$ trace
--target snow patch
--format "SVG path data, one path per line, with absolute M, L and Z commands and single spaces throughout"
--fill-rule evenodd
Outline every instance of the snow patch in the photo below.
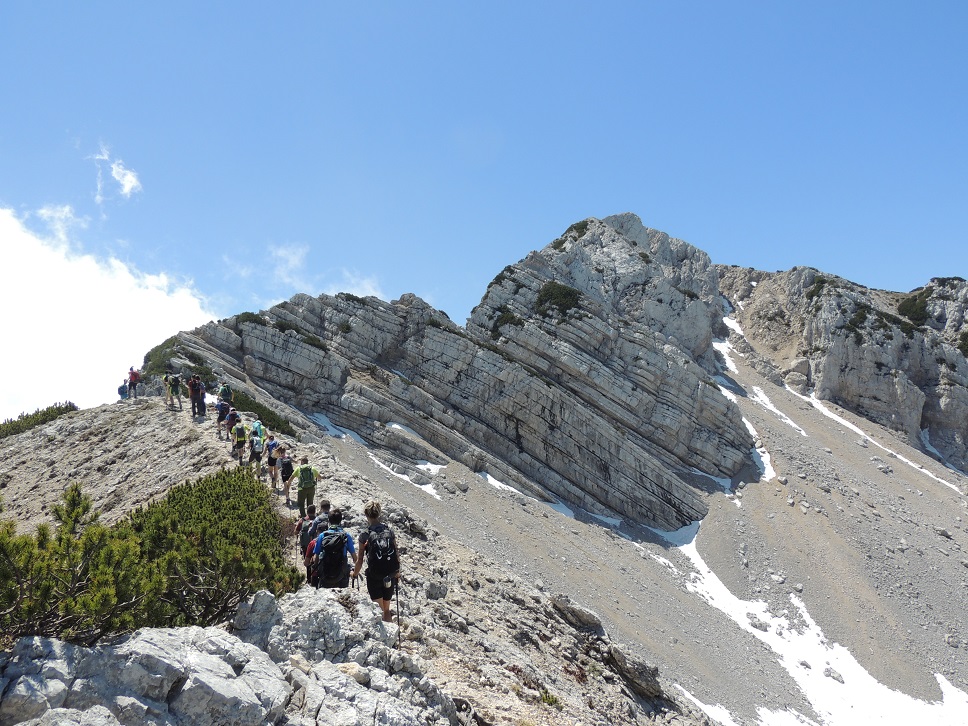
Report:
M 968 694 L 956 688 L 940 674 L 935 674 L 943 695 L 940 702 L 922 701 L 884 686 L 869 674 L 843 646 L 829 642 L 821 629 L 809 614 L 803 601 L 791 593 L 790 602 L 799 617 L 791 619 L 787 610 L 775 616 L 764 601 L 746 601 L 734 596 L 703 560 L 697 549 L 695 538 L 699 528 L 699 521 L 667 534 L 654 529 L 690 560 L 694 568 L 686 584 L 688 590 L 728 616 L 742 629 L 759 640 L 776 653 L 778 661 L 796 682 L 818 715 L 823 726 L 852 726 L 859 723 L 873 723 L 898 726 L 914 723 L 930 723 L 934 726 L 960 726 L 968 722 Z M 758 707 L 759 723 L 765 726 L 786 726 L 792 723 L 815 724 L 801 714 L 791 710 L 777 711 Z M 730 714 L 715 707 L 706 713 L 721 723 L 732 723 Z M 707 707 L 696 702 L 705 711 Z
M 726 326 L 735 332 L 740 336 L 745 337 L 745 333 L 743 332 L 742 328 L 738 322 L 734 319 L 729 317 L 724 317 L 723 322 Z
M 408 482 L 419 489 L 439 500 L 442 499 L 432 483 L 424 485 L 420 485 L 416 483 L 407 475 L 398 473 L 382 462 L 371 452 L 368 455 L 377 466 L 393 476 Z
M 515 488 L 504 483 L 498 480 L 486 472 L 477 472 L 477 475 L 484 479 L 492 486 L 500 490 L 515 492 L 518 492 Z
M 729 353 L 734 350 L 732 346 L 728 341 L 714 339 L 712 343 L 712 347 L 721 354 L 725 362 L 727 369 L 731 372 L 738 372 L 738 368 Z
M 749 398 L 776 415 L 780 420 L 795 429 L 802 436 L 807 437 L 806 432 L 789 417 L 778 409 L 771 401 L 761 387 L 754 386 L 752 390 L 754 394 Z
M 327 434 L 335 438 L 344 438 L 349 437 L 365 447 L 369 446 L 366 442 L 360 435 L 353 431 L 336 426 L 330 420 L 325 414 L 320 412 L 311 414 L 309 418 L 325 430 Z

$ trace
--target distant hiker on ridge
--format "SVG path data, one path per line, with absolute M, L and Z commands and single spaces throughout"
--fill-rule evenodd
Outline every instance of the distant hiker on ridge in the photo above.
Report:
M 198 374 L 194 374 L 188 381 L 188 386 L 191 405 L 192 417 L 204 416 L 204 387 Z
M 182 405 L 180 395 L 180 389 L 181 383 L 179 375 L 166 370 L 166 374 L 163 378 L 167 392 L 166 404 L 174 410 L 176 398 L 178 403 L 178 410 L 182 410 Z
M 137 397 L 137 385 L 141 378 L 140 374 L 133 366 L 129 368 L 128 381 L 128 395 L 136 399 Z
M 126 378 L 119 387 L 118 390 L 118 395 L 122 401 L 127 399 L 129 394 L 129 384 Z

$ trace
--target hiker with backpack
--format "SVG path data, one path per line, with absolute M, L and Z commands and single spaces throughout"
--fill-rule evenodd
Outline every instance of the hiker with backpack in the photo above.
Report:
M 299 508 L 300 516 L 305 516 L 306 505 L 314 503 L 316 483 L 320 475 L 318 470 L 309 465 L 308 457 L 304 456 L 301 460 L 300 466 L 296 467 L 292 475 L 285 481 L 287 498 L 287 504 L 291 504 L 288 488 L 293 480 L 297 480 L 297 501 Z
M 140 381 L 141 377 L 140 371 L 135 370 L 133 366 L 129 368 L 128 381 L 127 385 L 128 387 L 128 395 L 136 399 L 137 397 L 137 385 Z M 124 396 L 121 398 L 125 398 L 128 396 Z
M 204 387 L 198 374 L 194 374 L 188 381 L 188 386 L 192 413 L 192 417 L 204 416 Z
M 239 465 L 243 465 L 244 452 L 247 445 L 248 431 L 243 422 L 241 416 L 239 416 L 236 423 L 230 431 L 231 440 L 233 441 L 232 454 L 238 457 Z
M 294 525 L 293 532 L 293 536 L 298 536 L 297 545 L 297 551 L 301 560 L 303 560 L 306 567 L 306 571 L 307 583 L 310 579 L 311 574 L 310 567 L 310 563 L 305 560 L 307 551 L 313 540 L 309 533 L 310 526 L 316 517 L 316 505 L 308 505 L 307 510 L 308 514 L 297 519 Z
M 264 450 L 264 440 L 253 423 L 248 441 L 249 453 L 248 464 L 255 463 L 256 474 L 261 480 L 262 476 L 262 468 L 261 461 Z
M 178 402 L 178 410 L 182 411 L 182 406 L 180 394 L 181 388 L 180 375 L 166 371 L 166 375 L 162 378 L 166 386 L 167 394 L 166 404 L 173 409 L 175 400 Z
M 227 402 L 230 406 L 234 398 L 234 394 L 232 390 L 225 381 L 221 381 L 219 390 L 218 391 L 218 399 Z
M 364 513 L 368 522 L 368 529 L 359 535 L 359 551 L 352 577 L 357 577 L 365 559 L 367 566 L 365 574 L 368 594 L 382 609 L 383 622 L 392 622 L 392 615 L 390 605 L 400 570 L 399 555 L 394 534 L 390 527 L 380 522 L 382 507 L 378 501 L 372 499 L 364 506 Z
M 288 481 L 292 476 L 294 472 L 294 467 L 293 462 L 285 446 L 280 445 L 277 450 L 277 461 L 279 469 L 279 474 L 283 484 L 283 489 L 285 492 L 287 505 L 291 505 Z
M 314 539 L 329 527 L 329 518 L 331 511 L 331 502 L 327 499 L 322 499 L 319 506 L 320 512 L 313 521 L 309 529 L 309 538 Z
M 126 378 L 118 388 L 118 395 L 122 401 L 127 399 L 129 394 L 128 382 Z
M 308 571 L 310 575 L 310 583 L 317 588 L 344 588 L 349 586 L 351 569 L 357 564 L 357 557 L 352 536 L 341 528 L 343 514 L 338 508 L 329 513 L 327 527 L 309 546 L 312 550 L 307 549 Z
M 267 459 L 267 466 L 271 482 L 274 489 L 277 487 L 278 467 L 277 450 L 280 444 L 275 440 L 274 435 L 270 434 L 267 438 L 265 444 L 265 451 Z

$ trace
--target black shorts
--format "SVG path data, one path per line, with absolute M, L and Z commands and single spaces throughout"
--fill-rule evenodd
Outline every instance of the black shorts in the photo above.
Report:
M 236 441 L 234 445 L 233 450 L 244 450 L 246 446 L 246 442 L 244 441 Z
M 221 423 L 226 420 L 227 414 L 228 413 L 225 414 L 219 413 L 217 419 L 217 423 Z
M 372 600 L 382 599 L 387 600 L 391 600 L 393 596 L 393 578 L 390 576 L 390 587 L 385 589 L 385 578 L 374 575 L 371 576 L 371 570 L 367 569 L 365 575 L 367 589 L 369 596 Z
M 261 462 L 262 452 L 250 451 L 249 461 L 251 462 L 255 461 L 256 462 Z
M 268 456 L 267 459 L 267 465 L 270 467 L 275 467 L 277 464 L 277 459 L 272 457 L 273 456 Z

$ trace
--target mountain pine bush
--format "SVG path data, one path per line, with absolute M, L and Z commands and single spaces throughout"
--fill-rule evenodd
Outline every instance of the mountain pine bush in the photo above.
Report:
M 0 423 L 0 439 L 22 433 L 35 427 L 52 421 L 66 413 L 78 410 L 76 405 L 69 401 L 62 403 L 58 403 L 43 409 L 39 409 L 31 414 L 21 413 L 17 419 L 7 419 Z
M 282 521 L 276 514 L 270 492 L 245 469 L 220 472 L 173 488 L 166 497 L 110 527 L 100 524 L 90 498 L 75 483 L 66 490 L 62 503 L 53 508 L 53 522 L 39 525 L 35 534 L 17 534 L 13 520 L 0 521 L 0 648 L 8 647 L 14 639 L 29 635 L 53 637 L 89 646 L 105 635 L 127 632 L 143 626 L 214 625 L 229 618 L 241 601 L 264 588 L 278 595 L 295 590 L 303 576 L 284 560 Z

